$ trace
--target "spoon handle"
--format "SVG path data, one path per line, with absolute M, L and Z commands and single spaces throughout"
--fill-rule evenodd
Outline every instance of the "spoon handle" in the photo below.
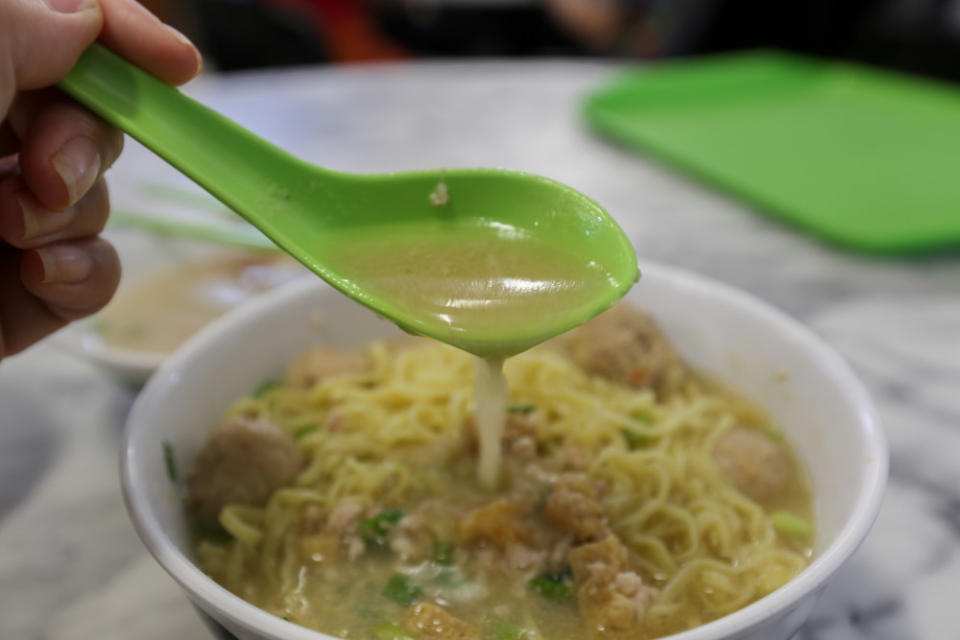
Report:
M 59 84 L 60 88 L 108 122 L 126 132 L 178 169 L 229 207 L 273 237 L 269 216 L 283 212 L 291 190 L 307 180 L 317 181 L 317 169 L 290 155 L 227 118 L 208 108 L 99 45 L 95 44 L 85 51 L 74 68 Z

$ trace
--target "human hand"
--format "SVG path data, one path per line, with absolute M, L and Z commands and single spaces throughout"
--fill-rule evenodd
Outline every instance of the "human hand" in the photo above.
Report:
M 0 0 L 0 239 L 0 358 L 15 354 L 77 318 L 96 312 L 110 300 L 120 279 L 120 264 L 114 249 L 100 236 L 109 212 L 108 194 L 102 175 L 116 159 L 122 147 L 122 134 L 51 87 L 68 73 L 82 53 L 95 39 L 169 84 L 182 84 L 196 75 L 200 67 L 199 53 L 187 39 L 161 22 L 133 0 Z

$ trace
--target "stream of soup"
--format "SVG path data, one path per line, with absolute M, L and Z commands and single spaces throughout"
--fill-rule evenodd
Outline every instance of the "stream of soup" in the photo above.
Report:
M 423 226 L 351 235 L 347 240 L 332 243 L 326 259 L 347 279 L 359 284 L 373 296 L 390 301 L 402 314 L 427 322 L 431 336 L 474 353 L 483 360 L 477 362 L 476 402 L 480 447 L 478 478 L 487 489 L 495 487 L 499 476 L 499 445 L 503 428 L 503 409 L 508 389 L 502 371 L 503 359 L 550 337 L 558 319 L 577 315 L 579 309 L 588 308 L 600 292 L 609 287 L 610 274 L 601 265 L 522 230 L 503 225 L 479 226 Z M 477 335 L 514 335 L 522 328 L 535 337 L 507 352 L 485 351 L 463 343 Z

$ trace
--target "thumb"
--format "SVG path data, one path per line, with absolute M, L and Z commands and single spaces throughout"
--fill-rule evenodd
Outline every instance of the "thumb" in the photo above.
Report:
M 3 74 L 14 76 L 2 78 L 3 99 L 8 91 L 12 92 L 36 89 L 54 84 L 69 72 L 82 52 L 95 40 L 101 29 L 103 18 L 97 0 L 0 0 L 0 54 L 6 57 Z M 1 52 L 4 45 L 8 50 Z

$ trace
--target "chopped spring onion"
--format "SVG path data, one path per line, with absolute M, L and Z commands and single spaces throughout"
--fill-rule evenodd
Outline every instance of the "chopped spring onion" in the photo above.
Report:
M 782 434 L 775 430 L 770 428 L 766 428 L 761 432 L 771 440 L 778 443 L 782 443 L 784 439 Z
M 514 404 L 507 407 L 507 412 L 511 413 L 520 414 L 527 414 L 532 412 L 536 409 L 535 405 L 527 403 L 522 404 Z
M 635 412 L 631 414 L 631 418 L 636 421 L 646 424 L 650 424 L 653 422 L 653 418 L 648 414 L 640 412 Z
M 438 564 L 445 566 L 450 566 L 454 564 L 454 547 L 452 543 L 438 540 L 434 544 L 434 561 Z
M 267 380 L 262 383 L 254 390 L 252 394 L 254 398 L 261 398 L 271 391 L 280 386 L 276 380 Z
M 771 514 L 770 519 L 775 530 L 787 536 L 809 538 L 813 532 L 813 528 L 810 522 L 786 510 L 780 510 Z
M 294 431 L 293 436 L 294 440 L 299 440 L 309 435 L 318 431 L 320 427 L 317 423 L 312 423 L 301 427 Z
M 562 582 L 556 582 L 543 577 L 539 577 L 531 580 L 530 585 L 533 590 L 548 598 L 558 600 L 567 599 L 571 594 L 571 590 L 569 586 Z
M 526 640 L 532 636 L 527 629 L 498 618 L 494 618 L 491 622 L 488 627 L 485 637 L 491 640 Z
M 382 511 L 374 517 L 366 519 L 360 520 L 358 524 L 358 530 L 361 537 L 368 546 L 378 549 L 386 549 L 388 536 L 394 524 L 400 520 L 404 515 L 404 510 L 397 508 L 390 508 Z
M 141 323 L 134 323 L 119 326 L 114 328 L 114 332 L 124 339 L 133 341 L 143 338 L 147 332 L 147 328 Z
M 627 428 L 623 428 L 621 432 L 627 444 L 629 449 L 635 449 L 644 447 L 650 444 L 650 436 L 634 429 Z
M 196 531 L 197 534 L 204 539 L 217 544 L 222 544 L 233 540 L 233 537 L 225 528 L 218 524 L 213 526 L 198 524 Z
M 384 622 L 377 625 L 371 629 L 373 637 L 377 640 L 413 640 L 413 638 L 406 633 L 398 625 L 388 622 Z
M 383 591 L 383 594 L 398 603 L 404 605 L 408 605 L 414 602 L 420 594 L 422 590 L 420 586 L 407 577 L 401 574 L 393 574 L 388 581 Z
M 172 445 L 168 442 L 162 442 L 163 454 L 166 472 L 170 483 L 177 484 L 178 480 L 178 473 L 176 461 Z
M 569 569 L 553 574 L 548 574 L 537 577 L 530 581 L 530 586 L 533 590 L 550 599 L 561 600 L 569 598 L 571 594 L 571 587 L 570 585 L 572 577 L 570 570 Z

